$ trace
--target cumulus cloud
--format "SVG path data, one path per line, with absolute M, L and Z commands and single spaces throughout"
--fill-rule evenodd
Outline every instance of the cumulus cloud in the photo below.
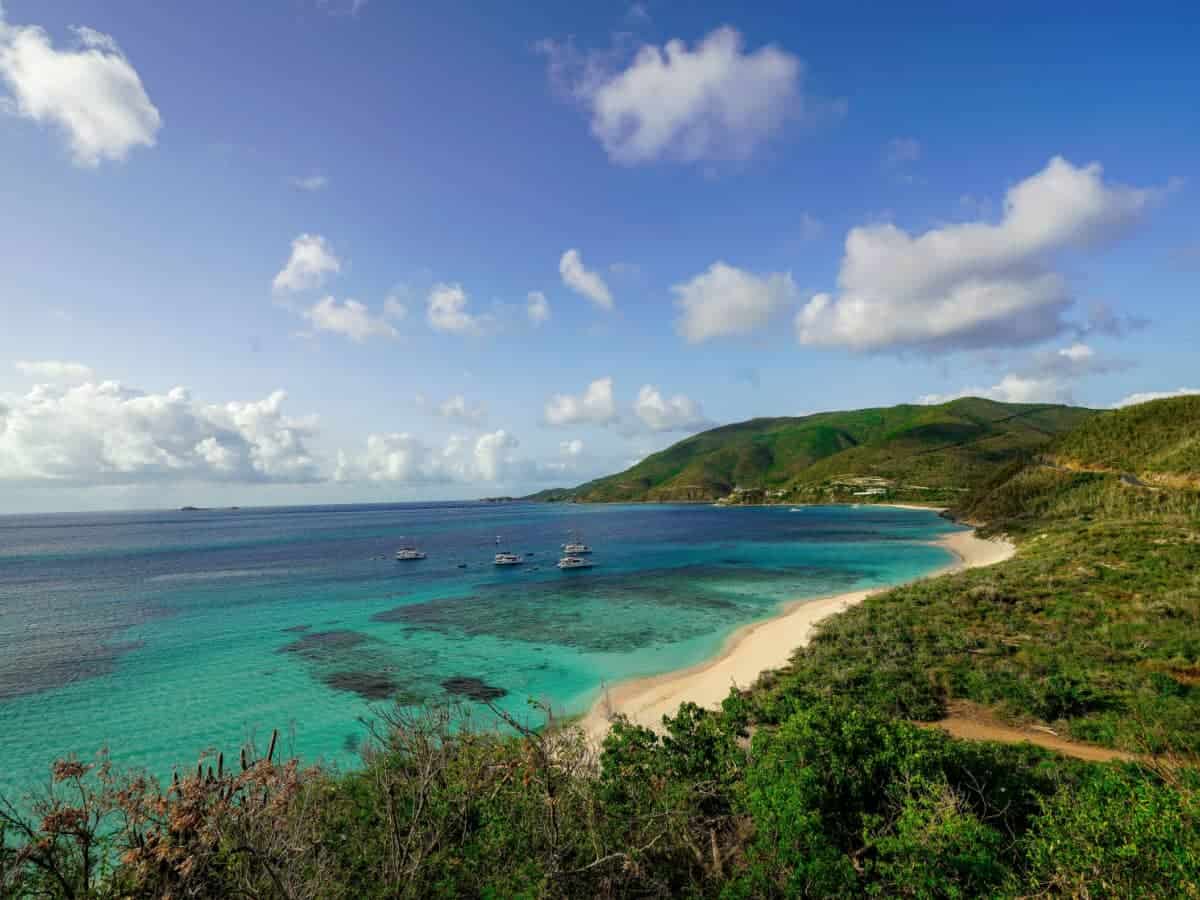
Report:
M 323 236 L 304 233 L 293 240 L 289 258 L 283 269 L 274 277 L 272 285 L 276 293 L 298 292 L 320 287 L 329 274 L 338 274 L 341 270 L 341 263 Z
M 93 372 L 91 368 L 81 363 L 69 361 L 53 360 L 39 360 L 37 361 L 17 361 L 14 366 L 18 371 L 27 376 L 54 381 L 85 381 L 93 378 Z
M 551 77 L 591 114 L 591 132 L 600 141 L 612 161 L 628 166 L 666 159 L 684 161 L 746 159 L 791 117 L 802 118 L 808 110 L 801 89 L 803 65 L 797 57 L 771 44 L 747 52 L 741 33 L 730 27 L 720 27 L 690 48 L 683 40 L 669 40 L 663 47 L 643 45 L 625 66 L 617 64 L 622 53 L 581 54 L 569 43 L 542 42 L 540 49 L 549 57 Z
M 914 236 L 890 223 L 853 228 L 847 236 L 838 281 L 840 294 L 818 293 L 797 315 L 795 323 L 799 342 L 812 345 L 839 345 L 861 350 L 939 350 L 1022 345 L 1050 338 L 1068 329 L 1063 315 L 1074 300 L 1064 277 L 1049 267 L 1048 257 L 1063 250 L 1091 247 L 1120 235 L 1139 219 L 1156 193 L 1104 182 L 1098 162 L 1080 168 L 1057 156 L 1042 170 L 1008 190 L 1000 223 L 973 222 L 949 225 Z
M 339 453 L 334 480 L 382 482 L 412 485 L 458 483 L 535 482 L 559 476 L 567 467 L 559 463 L 541 464 L 518 455 L 519 442 L 514 435 L 502 429 L 483 434 L 472 440 L 457 436 L 451 437 L 441 448 L 431 446 L 417 436 L 407 433 L 375 434 L 368 437 L 365 450 L 357 454 Z
M 570 457 L 578 457 L 583 453 L 584 447 L 583 441 L 579 439 L 574 439 L 560 442 L 560 451 L 563 456 Z
M 588 299 L 602 309 L 611 310 L 614 304 L 613 298 L 607 285 L 600 275 L 584 266 L 580 252 L 576 249 L 568 249 L 560 258 L 559 269 L 563 283 L 572 290 Z
M 613 377 L 604 377 L 591 382 L 582 395 L 556 394 L 545 404 L 544 419 L 547 424 L 554 426 L 563 426 L 581 424 L 609 425 L 618 419 L 613 392 Z
M 40 384 L 22 396 L 4 398 L 0 405 L 0 480 L 78 485 L 132 484 L 155 481 L 304 482 L 318 479 L 318 468 L 305 443 L 316 430 L 316 418 L 291 418 L 282 411 L 286 394 L 280 390 L 259 401 L 201 405 L 181 386 L 160 395 L 135 389 L 107 380 L 64 387 Z
M 677 331 L 690 343 L 698 343 L 717 337 L 747 334 L 764 326 L 775 312 L 798 295 L 790 273 L 780 273 L 758 276 L 718 261 L 689 281 L 672 287 L 682 314 L 677 323 Z
M 920 397 L 918 403 L 929 405 L 939 404 L 966 397 L 978 397 L 1000 401 L 1017 403 L 1038 402 L 1058 403 L 1069 402 L 1071 398 L 1070 387 L 1059 378 L 1051 377 L 1041 377 L 1011 373 L 1004 376 L 995 384 L 989 387 L 969 387 L 957 392 L 944 394 L 927 394 Z
M 1114 404 L 1114 408 L 1119 408 L 1167 398 L 1200 394 L 1200 388 L 1188 388 L 1182 387 L 1172 391 L 1156 392 L 1141 392 L 1128 395 Z
M 633 409 L 636 416 L 646 427 L 656 432 L 679 431 L 697 431 L 708 427 L 712 424 L 704 417 L 700 404 L 684 395 L 680 394 L 667 398 L 654 385 L 644 385 L 639 391 Z
M 491 316 L 474 314 L 469 311 L 469 297 L 460 284 L 449 284 L 441 283 L 434 286 L 427 298 L 427 320 L 431 328 L 442 332 L 473 335 L 481 334 L 492 321 Z
M 439 416 L 450 421 L 471 425 L 478 424 L 486 418 L 486 408 L 481 404 L 470 404 L 463 395 L 459 394 L 450 397 L 438 406 L 436 411 Z
M 320 191 L 328 187 L 330 181 L 328 177 L 322 174 L 315 173 L 307 176 L 294 176 L 289 179 L 289 183 L 297 189 L 312 192 Z
M 26 119 L 59 127 L 67 139 L 75 165 L 94 168 L 105 160 L 124 160 L 134 147 L 154 147 L 162 118 L 145 91 L 140 77 L 112 37 L 86 27 L 75 27 L 76 47 L 57 50 L 42 27 L 9 25 L 0 4 L 0 77 L 11 92 L 9 97 L 0 97 L 0 107 Z
M 339 303 L 333 296 L 328 296 L 320 300 L 303 314 L 316 331 L 324 331 L 343 335 L 357 342 L 362 342 L 373 336 L 388 337 L 397 337 L 398 331 L 382 317 L 372 315 L 366 305 L 351 298 Z
M 546 297 L 541 291 L 532 291 L 528 293 L 526 311 L 529 319 L 536 327 L 542 324 L 550 318 L 550 306 Z
M 1126 370 L 1132 366 L 1129 361 L 1101 354 L 1089 345 L 1077 342 L 1065 347 L 1035 353 L 1020 370 L 1005 375 L 996 383 L 988 387 L 974 386 L 949 394 L 929 394 L 919 398 L 921 403 L 940 403 L 967 396 L 975 396 L 1008 402 L 1073 402 L 1073 388 L 1076 381 L 1087 376 Z

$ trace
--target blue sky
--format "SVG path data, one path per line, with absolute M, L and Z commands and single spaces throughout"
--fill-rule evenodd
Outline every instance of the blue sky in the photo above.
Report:
M 836 9 L 649 3 L 406 6 L 381 0 L 266 0 L 262 3 L 148 4 L 135 0 L 4 1 L 0 38 L 0 243 L 6 250 L 0 293 L 0 505 L 9 511 L 212 504 L 391 500 L 515 493 L 607 473 L 712 422 L 976 394 L 1110 406 L 1134 394 L 1198 388 L 1200 228 L 1196 217 L 1200 17 L 1184 3 L 1108 13 L 1094 5 L 1006 5 L 1004 18 L 963 20 L 961 5 L 839 5 Z

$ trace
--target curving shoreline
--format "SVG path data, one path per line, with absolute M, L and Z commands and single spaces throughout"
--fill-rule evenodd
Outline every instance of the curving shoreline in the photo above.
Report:
M 794 650 L 807 644 L 819 622 L 863 601 L 867 597 L 895 586 L 888 586 L 799 601 L 788 605 L 779 615 L 741 627 L 730 636 L 718 656 L 692 667 L 653 676 L 628 680 L 608 688 L 579 722 L 589 739 L 599 744 L 607 733 L 611 716 L 623 714 L 632 722 L 660 731 L 662 716 L 674 714 L 680 704 L 690 701 L 707 708 L 718 708 L 733 685 L 744 688 L 754 683 L 762 672 L 787 665 Z M 933 577 L 956 570 L 992 565 L 1011 558 L 1016 547 L 1007 540 L 981 539 L 971 530 L 947 535 L 936 542 L 954 554 L 958 561 L 926 577 Z

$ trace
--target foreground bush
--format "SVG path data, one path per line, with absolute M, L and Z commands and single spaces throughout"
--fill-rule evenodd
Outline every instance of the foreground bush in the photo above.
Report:
M 117 774 L 102 756 L 94 766 L 68 760 L 55 765 L 51 789 L 23 815 L 10 803 L 1 814 L 0 896 L 73 898 L 162 897 L 348 898 L 375 897 L 744 897 L 1199 896 L 1198 773 L 1179 767 L 1161 771 L 1068 762 L 1031 748 L 965 743 L 845 701 L 816 700 L 748 740 L 747 703 L 735 694 L 719 714 L 685 706 L 662 735 L 619 721 L 597 756 L 574 729 L 533 732 L 512 721 L 504 733 L 463 727 L 452 709 L 387 714 L 360 771 L 341 775 L 249 753 L 230 767 L 219 756 L 163 788 L 152 779 Z

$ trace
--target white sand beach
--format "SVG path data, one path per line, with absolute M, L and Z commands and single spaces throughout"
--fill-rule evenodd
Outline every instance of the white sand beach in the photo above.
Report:
M 747 625 L 733 634 L 717 657 L 693 667 L 646 678 L 635 679 L 608 687 L 580 723 L 591 740 L 599 742 L 607 732 L 611 715 L 623 714 L 633 722 L 659 731 L 663 715 L 673 715 L 681 703 L 690 701 L 707 708 L 718 708 L 732 686 L 744 688 L 754 683 L 762 672 L 787 665 L 793 651 L 810 640 L 816 624 L 827 617 L 860 603 L 869 595 L 889 588 L 880 588 L 798 601 L 776 617 Z M 962 531 L 943 537 L 939 543 L 956 555 L 958 561 L 935 574 L 940 575 L 954 570 L 992 565 L 1010 558 L 1016 549 L 1008 540 L 990 540 L 979 538 L 974 531 Z

